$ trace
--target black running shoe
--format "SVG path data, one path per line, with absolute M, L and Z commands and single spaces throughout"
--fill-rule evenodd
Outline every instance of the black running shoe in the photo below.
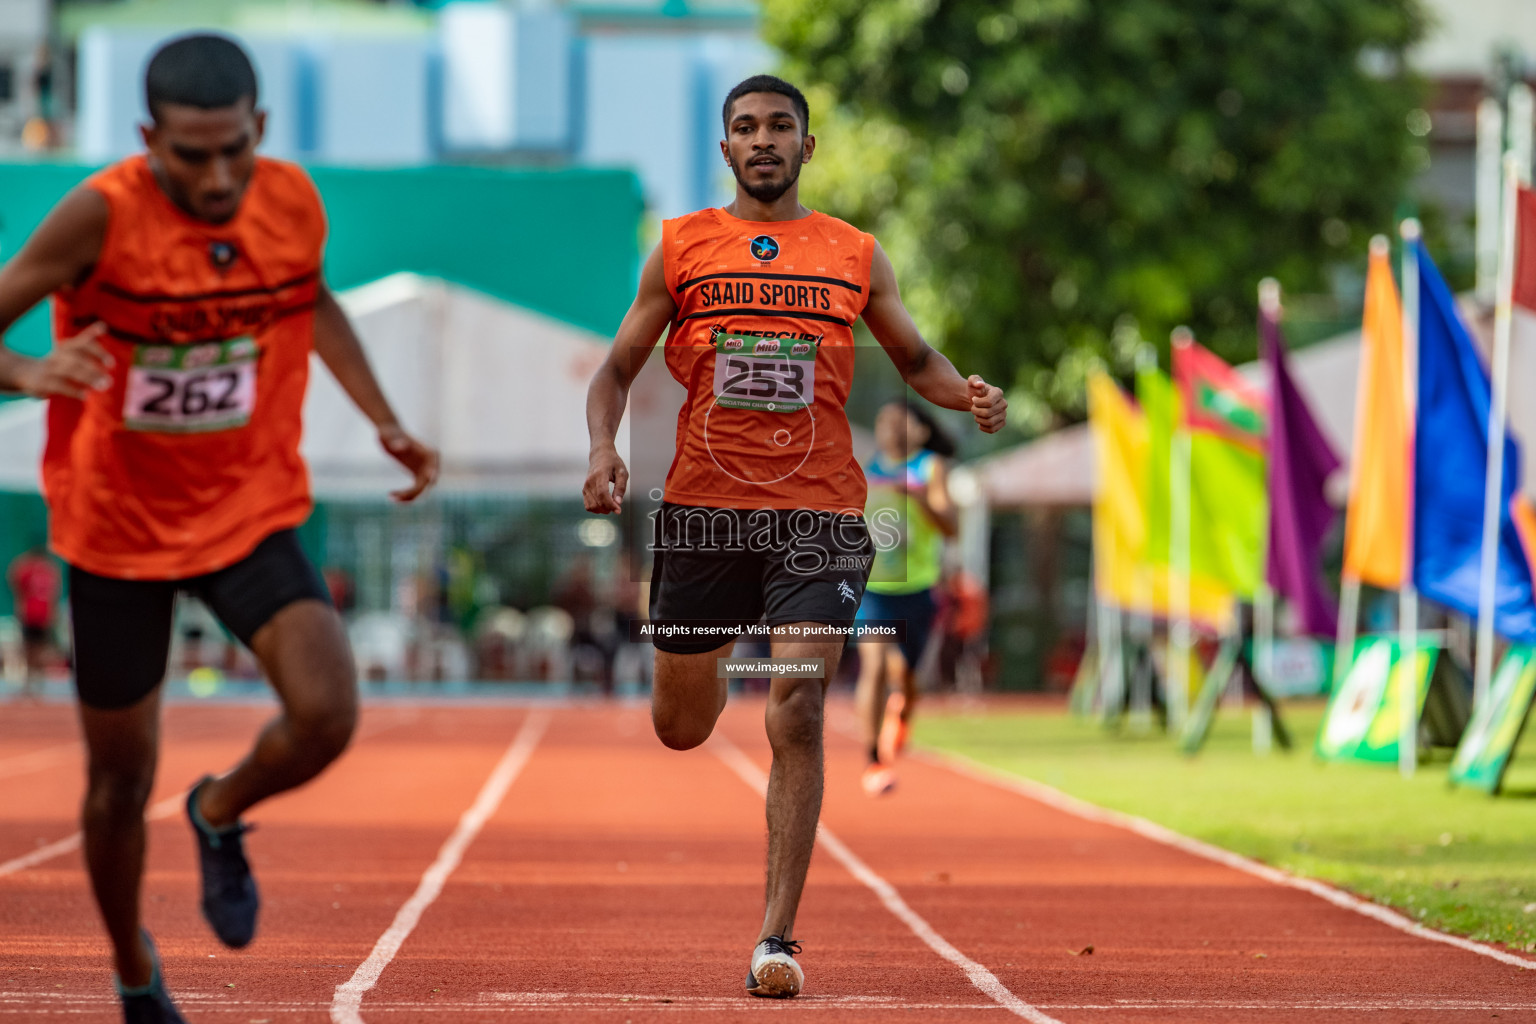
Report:
M 206 823 L 197 809 L 198 793 L 212 777 L 204 777 L 190 791 L 187 801 L 187 815 L 197 840 L 201 869 L 202 891 L 201 908 L 204 916 L 219 939 L 229 947 L 240 948 L 248 944 L 255 934 L 259 903 L 258 891 L 243 851 L 243 835 L 251 827 L 241 823 L 217 831 Z
M 756 996 L 774 998 L 790 998 L 800 993 L 804 980 L 803 971 L 793 957 L 801 952 L 800 942 L 769 936 L 760 942 L 754 950 L 746 983 L 747 993 Z
M 141 988 L 130 990 L 124 988 L 119 979 L 114 978 L 114 984 L 122 1003 L 125 1024 L 186 1024 L 164 987 L 159 955 L 150 936 L 145 932 L 143 938 L 150 951 L 153 964 L 151 983 Z

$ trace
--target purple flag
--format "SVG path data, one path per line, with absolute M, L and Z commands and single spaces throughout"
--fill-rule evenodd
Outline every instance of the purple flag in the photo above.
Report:
M 1278 323 L 1261 311 L 1259 318 L 1262 357 L 1270 369 L 1272 404 L 1268 470 L 1271 514 L 1267 572 L 1268 583 L 1277 593 L 1292 602 L 1304 633 L 1331 636 L 1336 624 L 1336 605 L 1321 576 L 1320 549 L 1337 513 L 1325 499 L 1325 484 L 1329 476 L 1340 468 L 1341 462 L 1315 421 L 1288 370 L 1284 344 Z

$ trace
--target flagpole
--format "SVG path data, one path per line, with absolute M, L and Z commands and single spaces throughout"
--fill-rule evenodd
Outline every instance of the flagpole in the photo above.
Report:
M 1512 152 L 1505 156 L 1502 225 L 1496 294 L 1494 344 L 1490 368 L 1492 391 L 1488 436 L 1481 559 L 1479 581 L 1478 628 L 1474 684 L 1474 709 L 1486 699 L 1490 687 L 1493 661 L 1499 536 L 1501 531 L 1505 440 L 1507 428 L 1507 391 L 1512 328 L 1512 310 L 1517 202 L 1520 177 L 1518 156 Z
M 1136 607 L 1131 610 L 1133 627 L 1130 631 L 1138 646 L 1137 661 L 1126 670 L 1138 669 L 1137 677 L 1132 680 L 1132 712 L 1130 723 L 1134 731 L 1150 730 L 1157 672 L 1152 654 L 1155 637 L 1156 588 L 1146 551 L 1143 550 L 1134 588 Z M 1157 371 L 1157 353 L 1155 347 L 1144 341 L 1136 348 L 1135 369 L 1138 381 L 1142 373 Z M 1144 676 L 1138 671 L 1143 665 L 1146 669 Z
M 1403 578 L 1399 593 L 1399 632 L 1400 666 L 1398 682 L 1399 713 L 1399 771 L 1405 777 L 1412 777 L 1417 765 L 1418 688 L 1417 677 L 1417 642 L 1418 598 L 1413 573 L 1414 529 L 1412 517 L 1417 394 L 1417 370 L 1419 342 L 1420 286 L 1416 246 L 1422 232 L 1418 219 L 1410 218 L 1403 221 L 1400 232 L 1404 242 L 1402 271 L 1403 307 L 1403 378 L 1404 400 L 1410 426 L 1410 443 L 1403 455 L 1408 463 L 1409 494 L 1404 496 L 1405 505 L 1410 510 L 1404 541 L 1405 545 Z
M 1191 615 L 1192 593 L 1191 567 L 1192 557 L 1192 438 L 1180 415 L 1172 426 L 1170 509 L 1171 556 L 1174 572 L 1170 596 L 1171 613 L 1168 712 L 1170 731 L 1176 735 L 1182 729 L 1188 713 L 1190 680 L 1190 656 L 1193 646 Z M 1193 333 L 1186 327 L 1178 327 L 1172 332 L 1171 343 L 1175 348 L 1193 342 Z
M 1475 178 L 1475 227 L 1476 278 L 1475 293 L 1480 302 L 1491 306 L 1495 296 L 1501 219 L 1499 205 L 1502 188 L 1500 177 L 1500 162 L 1504 147 L 1504 118 L 1500 101 L 1490 96 L 1479 101 L 1476 119 Z
M 1341 684 L 1352 663 L 1358 623 L 1358 611 L 1361 583 L 1360 579 L 1346 575 L 1341 577 L 1340 607 L 1338 621 L 1332 678 L 1334 691 Z
M 1267 579 L 1260 584 L 1255 597 L 1255 655 L 1252 664 L 1262 686 L 1273 686 L 1275 630 L 1275 593 Z M 1282 315 L 1280 282 L 1271 276 L 1259 281 L 1258 300 L 1261 313 L 1278 326 Z M 1255 753 L 1268 753 L 1273 728 L 1268 707 L 1261 700 L 1255 709 L 1253 739 Z M 1271 378 L 1270 389 L 1272 409 L 1279 406 L 1278 382 Z M 1271 529 L 1266 536 L 1266 544 L 1273 545 L 1273 495 L 1271 495 Z M 1266 552 L 1266 567 L 1270 564 Z

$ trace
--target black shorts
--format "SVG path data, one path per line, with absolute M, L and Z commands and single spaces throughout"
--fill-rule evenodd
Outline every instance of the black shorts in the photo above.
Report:
M 330 603 L 322 580 L 301 549 L 294 530 L 286 529 L 268 536 L 242 561 L 207 574 L 182 580 L 124 580 L 97 575 L 74 566 L 68 568 L 70 610 L 73 630 L 75 682 L 81 703 L 104 711 L 132 706 L 156 688 L 165 677 L 171 639 L 175 598 L 180 590 L 196 595 L 240 641 L 249 647 L 254 634 L 288 604 L 310 598 Z
M 24 644 L 33 645 L 42 645 L 51 643 L 54 635 L 53 629 L 48 626 L 22 624 L 21 629 L 21 634 Z
M 656 516 L 649 616 L 653 626 L 710 627 L 715 631 L 705 636 L 653 636 L 652 643 L 660 650 L 681 655 L 708 652 L 734 640 L 747 626 L 763 621 L 769 626 L 805 622 L 851 627 L 861 602 L 874 551 L 863 517 L 811 510 L 741 510 L 662 504 Z

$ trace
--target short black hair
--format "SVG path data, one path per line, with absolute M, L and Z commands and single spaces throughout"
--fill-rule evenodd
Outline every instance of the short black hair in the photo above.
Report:
M 725 100 L 722 111 L 723 126 L 726 134 L 730 134 L 731 111 L 736 100 L 748 93 L 777 93 L 790 99 L 801 121 L 802 133 L 809 133 L 809 110 L 806 98 L 796 86 L 776 76 L 762 74 L 747 78 L 731 89 Z
M 228 37 L 212 34 L 194 34 L 175 39 L 161 46 L 150 59 L 145 74 L 146 105 L 152 118 L 158 118 L 161 106 L 168 104 L 186 105 L 202 109 L 217 109 L 232 106 L 248 98 L 254 108 L 258 97 L 257 79 L 251 60 L 240 45 Z

